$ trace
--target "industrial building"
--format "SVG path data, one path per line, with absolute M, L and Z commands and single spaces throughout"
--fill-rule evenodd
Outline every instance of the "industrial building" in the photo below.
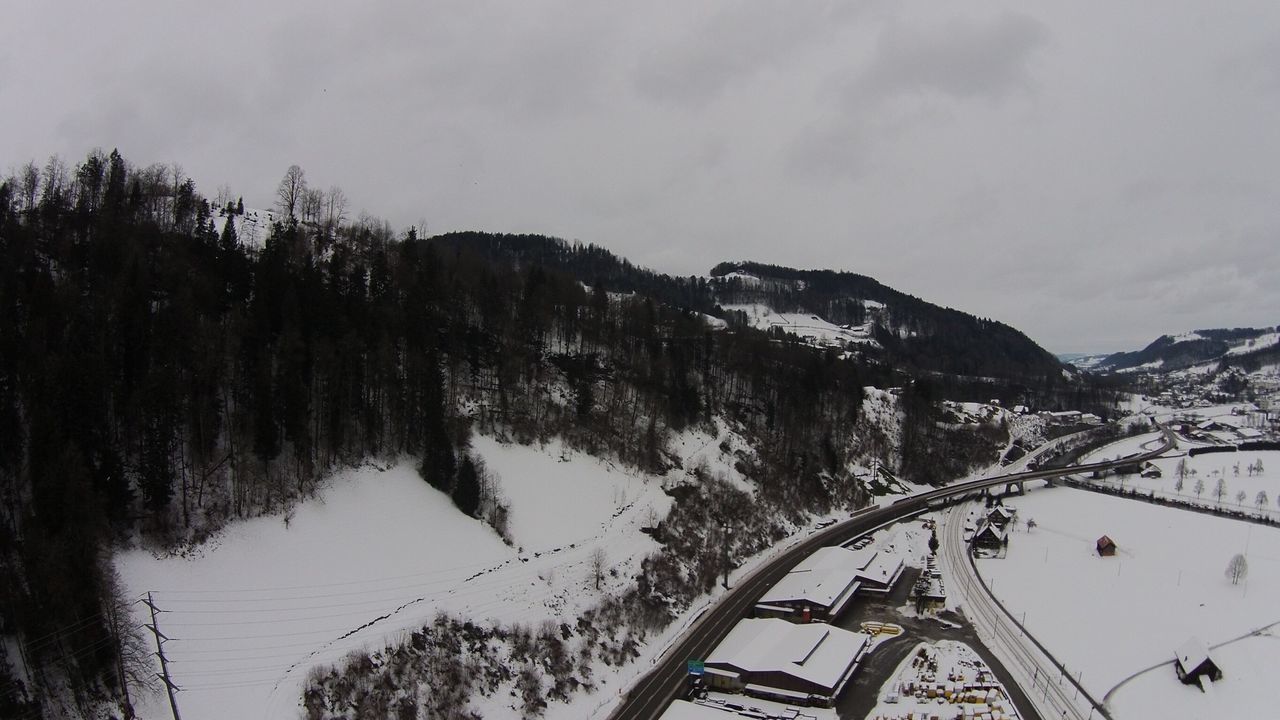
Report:
M 823 624 L 797 624 L 774 618 L 751 618 L 740 621 L 704 662 L 704 680 L 710 688 L 735 692 L 791 703 L 830 707 L 844 689 L 868 649 L 871 636 Z

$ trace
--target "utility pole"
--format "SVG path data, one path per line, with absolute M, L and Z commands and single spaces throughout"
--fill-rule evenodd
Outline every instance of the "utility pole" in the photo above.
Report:
M 722 530 L 722 545 L 724 574 L 723 587 L 729 589 L 729 538 L 731 534 L 731 528 L 727 522 L 722 522 L 721 528 Z
M 176 691 L 180 689 L 171 680 L 167 665 L 167 659 L 163 650 L 163 642 L 169 640 L 159 630 L 157 622 L 157 615 L 160 611 L 153 602 L 152 593 L 148 592 L 147 597 L 144 603 L 150 608 L 152 621 L 150 625 L 145 625 L 155 636 L 157 651 L 156 653 L 160 660 L 162 672 L 157 675 L 166 686 L 174 720 L 181 720 L 176 699 Z

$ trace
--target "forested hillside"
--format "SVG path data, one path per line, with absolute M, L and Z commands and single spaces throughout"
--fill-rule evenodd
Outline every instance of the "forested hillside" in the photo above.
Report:
M 933 304 L 890 288 L 868 277 L 852 273 L 823 270 L 802 270 L 750 262 L 722 263 L 712 270 L 712 275 L 719 280 L 717 294 L 727 302 L 740 303 L 764 300 L 778 311 L 796 310 L 817 313 L 835 324 L 862 324 L 868 315 L 868 306 L 885 306 L 887 321 L 878 323 L 876 339 L 894 364 L 942 374 L 1001 378 L 1049 388 L 1061 385 L 1063 365 L 1022 333 L 1004 324 Z M 742 272 L 762 282 L 743 281 Z
M 936 404 L 948 379 L 923 370 L 1019 378 L 1018 392 L 1096 398 L 1086 386 L 1068 384 L 1009 328 L 893 301 L 931 342 L 905 337 L 884 357 L 850 357 L 746 328 L 712 329 L 701 313 L 716 313 L 716 289 L 706 280 L 673 278 L 637 268 L 599 248 L 544 238 L 462 234 L 433 238 L 394 233 L 382 222 L 304 210 L 305 179 L 282 185 L 280 216 L 260 250 L 240 243 L 235 220 L 243 203 L 210 204 L 188 179 L 164 166 L 132 167 L 117 153 L 94 153 L 76 167 L 30 165 L 0 186 L 0 633 L 16 638 L 22 661 L 40 688 L 23 690 L 13 668 L 0 666 L 0 715 L 37 712 L 41 694 L 69 691 L 82 706 L 120 694 L 130 677 L 130 633 L 121 616 L 109 559 L 114 543 L 140 541 L 163 546 L 198 543 L 230 519 L 277 511 L 310 491 L 330 469 L 371 457 L 418 457 L 424 480 L 452 494 L 459 509 L 502 528 L 502 506 L 488 495 L 467 451 L 472 432 L 485 432 L 524 441 L 557 437 L 574 448 L 643 469 L 661 470 L 680 462 L 666 450 L 669 433 L 720 416 L 754 444 L 757 454 L 742 466 L 758 490 L 751 496 L 712 482 L 689 491 L 658 532 L 668 551 L 647 563 L 629 612 L 665 614 L 711 583 L 724 558 L 765 547 L 786 517 L 865 501 L 866 490 L 852 472 L 854 461 L 872 456 L 908 478 L 939 483 L 971 462 L 988 461 L 999 437 L 979 441 L 940 422 Z M 903 385 L 900 439 L 862 423 L 863 387 Z M 747 527 L 728 554 L 708 551 L 692 528 L 706 525 L 709 493 L 717 493 L 718 520 Z M 967 344 L 979 331 L 1009 338 L 992 349 Z M 806 303 L 826 292 L 819 283 L 801 294 Z M 899 368 L 901 352 L 917 359 Z
M 1107 356 L 1098 363 L 1098 369 L 1113 371 L 1139 368 L 1143 366 L 1162 372 L 1177 370 L 1201 363 L 1219 360 L 1225 365 L 1234 365 L 1254 369 L 1275 356 L 1275 335 L 1280 329 L 1271 327 L 1258 328 L 1206 329 L 1178 335 L 1163 335 L 1141 350 L 1115 353 Z

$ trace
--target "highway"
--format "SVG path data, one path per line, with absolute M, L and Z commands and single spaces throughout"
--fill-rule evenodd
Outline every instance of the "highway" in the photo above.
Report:
M 1177 446 L 1173 432 L 1162 428 L 1166 442 L 1158 449 L 1117 460 L 1013 473 L 948 486 L 897 501 L 886 506 L 858 512 L 851 518 L 818 532 L 757 569 L 740 581 L 698 620 L 678 643 L 674 644 L 656 663 L 654 669 L 637 681 L 623 700 L 610 716 L 611 720 L 653 720 L 659 718 L 670 702 L 684 690 L 687 680 L 687 660 L 704 658 L 718 645 L 737 622 L 745 616 L 767 589 L 773 586 L 801 560 L 820 547 L 841 544 L 884 525 L 895 522 L 927 510 L 944 507 L 952 500 L 988 488 L 1019 482 L 1054 478 L 1070 474 L 1108 469 L 1156 457 Z M 1032 689 L 1024 688 L 1029 695 Z

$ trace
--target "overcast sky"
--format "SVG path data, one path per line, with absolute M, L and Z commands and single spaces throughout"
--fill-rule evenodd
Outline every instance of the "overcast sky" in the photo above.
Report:
M 429 233 L 460 229 L 543 233 L 600 244 L 645 266 L 678 275 L 703 274 L 722 259 L 855 271 L 931 301 L 1011 323 L 1054 352 L 1139 348 L 1160 334 L 1202 327 L 1275 325 L 1280 312 L 1280 3 L 1262 2 L 690 2 L 355 2 L 21 1 L 7 4 L 0 28 L 0 172 L 55 154 L 74 164 L 93 147 L 117 148 L 134 164 L 178 162 L 210 198 L 226 183 L 251 206 L 269 206 L 286 167 L 298 163 L 314 186 L 342 185 L 353 204 L 402 228 L 425 220 Z

